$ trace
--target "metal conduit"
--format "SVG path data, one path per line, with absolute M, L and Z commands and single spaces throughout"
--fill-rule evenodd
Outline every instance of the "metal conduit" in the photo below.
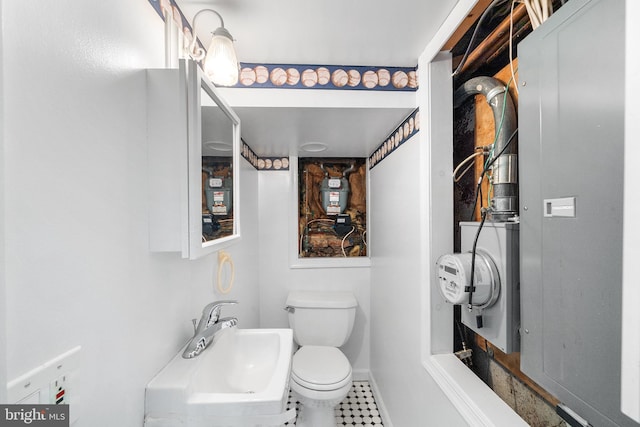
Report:
M 493 77 L 482 76 L 473 78 L 464 83 L 454 94 L 454 108 L 458 108 L 469 96 L 480 94 L 485 97 L 493 112 L 496 132 L 499 132 L 495 140 L 494 153 L 501 153 L 507 144 L 510 137 L 517 127 L 517 118 L 514 105 L 510 95 L 505 93 L 506 89 L 505 85 Z M 504 151 L 502 155 L 496 160 L 493 166 L 493 188 L 494 194 L 492 199 L 491 214 L 494 221 L 504 222 L 509 220 L 518 214 L 518 193 L 517 144 L 514 140 Z

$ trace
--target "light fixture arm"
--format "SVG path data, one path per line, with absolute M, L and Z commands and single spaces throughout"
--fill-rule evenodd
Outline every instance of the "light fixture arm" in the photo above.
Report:
M 228 86 L 232 86 L 238 83 L 239 65 L 234 46 L 234 42 L 233 38 L 229 32 L 224 26 L 224 22 L 220 14 L 216 11 L 212 9 L 202 9 L 193 17 L 193 38 L 189 47 L 189 54 L 195 61 L 199 61 L 203 60 L 202 67 L 205 74 L 215 85 Z M 221 26 L 213 31 L 210 43 L 206 50 L 198 46 L 196 25 L 198 19 L 203 12 L 212 12 L 220 19 Z
M 189 48 L 189 53 L 193 58 L 193 59 L 198 61 L 203 59 L 206 53 L 204 49 L 198 46 L 197 45 L 197 41 L 196 22 L 199 16 L 204 12 L 211 12 L 215 14 L 220 20 L 221 26 L 217 31 L 221 29 L 228 34 L 228 36 L 232 41 L 232 37 L 224 27 L 224 22 L 222 16 L 216 11 L 212 9 L 202 9 L 196 13 L 193 19 L 192 27 L 193 35 L 193 39 Z

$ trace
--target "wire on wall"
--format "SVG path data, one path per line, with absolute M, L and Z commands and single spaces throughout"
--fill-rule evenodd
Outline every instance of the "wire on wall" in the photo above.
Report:
M 475 290 L 475 263 L 477 251 L 477 245 L 481 231 L 483 227 L 486 220 L 487 214 L 487 209 L 482 209 L 482 215 L 480 224 L 477 230 L 472 249 L 470 280 L 468 290 L 469 295 L 468 304 L 468 310 L 471 311 L 474 305 L 473 302 L 473 294 Z M 476 316 L 476 328 L 482 328 L 483 326 L 482 314 L 481 313 Z
M 534 30 L 550 17 L 553 12 L 552 0 L 523 0 L 529 16 L 532 26 Z
M 453 77 L 459 74 L 465 63 L 471 51 L 476 38 L 478 32 L 489 13 L 496 5 L 503 3 L 509 0 L 493 0 L 485 10 L 480 17 L 472 34 L 471 38 L 469 42 L 466 50 L 460 62 L 452 74 Z
M 342 253 L 344 257 L 348 257 L 347 256 L 345 249 L 345 242 L 349 235 L 353 233 L 356 229 L 356 227 L 354 226 L 352 226 L 351 230 L 344 236 L 341 242 L 341 247 Z
M 515 4 L 519 3 L 523 5 L 522 9 L 526 10 L 526 15 L 528 16 L 531 27 L 534 30 L 549 18 L 553 13 L 553 0 L 493 0 L 486 8 L 480 17 L 472 33 L 463 56 L 452 75 L 454 77 L 461 73 L 465 67 L 466 62 L 474 56 L 472 52 L 476 46 L 476 42 L 480 28 L 484 25 L 485 21 L 491 16 L 491 12 L 503 4 L 510 5 L 509 22 L 509 37 L 508 42 L 509 60 L 513 63 L 513 53 L 514 19 L 519 22 L 521 15 L 520 9 L 514 10 Z M 503 40 L 501 36 L 504 32 L 498 32 L 499 37 L 495 40 Z M 520 33 L 523 28 L 520 28 L 516 33 Z M 564 4 L 564 0 L 559 3 Z M 514 74 L 512 64 L 512 74 Z
M 484 151 L 477 151 L 472 154 L 466 158 L 454 169 L 453 174 L 454 182 L 459 182 L 464 176 L 474 165 L 472 161 L 476 157 L 484 154 Z M 467 164 L 468 163 L 470 164 L 458 175 L 460 169 Z M 482 149 L 484 147 L 476 147 L 476 150 Z

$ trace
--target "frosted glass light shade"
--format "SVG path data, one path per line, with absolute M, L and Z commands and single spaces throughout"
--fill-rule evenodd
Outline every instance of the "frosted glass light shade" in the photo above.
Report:
M 238 82 L 239 74 L 239 66 L 231 35 L 224 27 L 219 27 L 213 34 L 211 42 L 204 60 L 203 68 L 205 73 L 215 85 L 232 86 Z

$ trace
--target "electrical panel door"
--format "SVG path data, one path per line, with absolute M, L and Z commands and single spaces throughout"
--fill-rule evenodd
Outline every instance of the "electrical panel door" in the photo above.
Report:
M 624 70 L 624 46 L 625 2 L 618 0 L 570 0 L 519 45 L 519 126 L 521 218 L 520 233 L 521 263 L 521 370 L 554 395 L 565 405 L 594 426 L 639 426 L 620 412 L 620 374 L 622 258 Z

